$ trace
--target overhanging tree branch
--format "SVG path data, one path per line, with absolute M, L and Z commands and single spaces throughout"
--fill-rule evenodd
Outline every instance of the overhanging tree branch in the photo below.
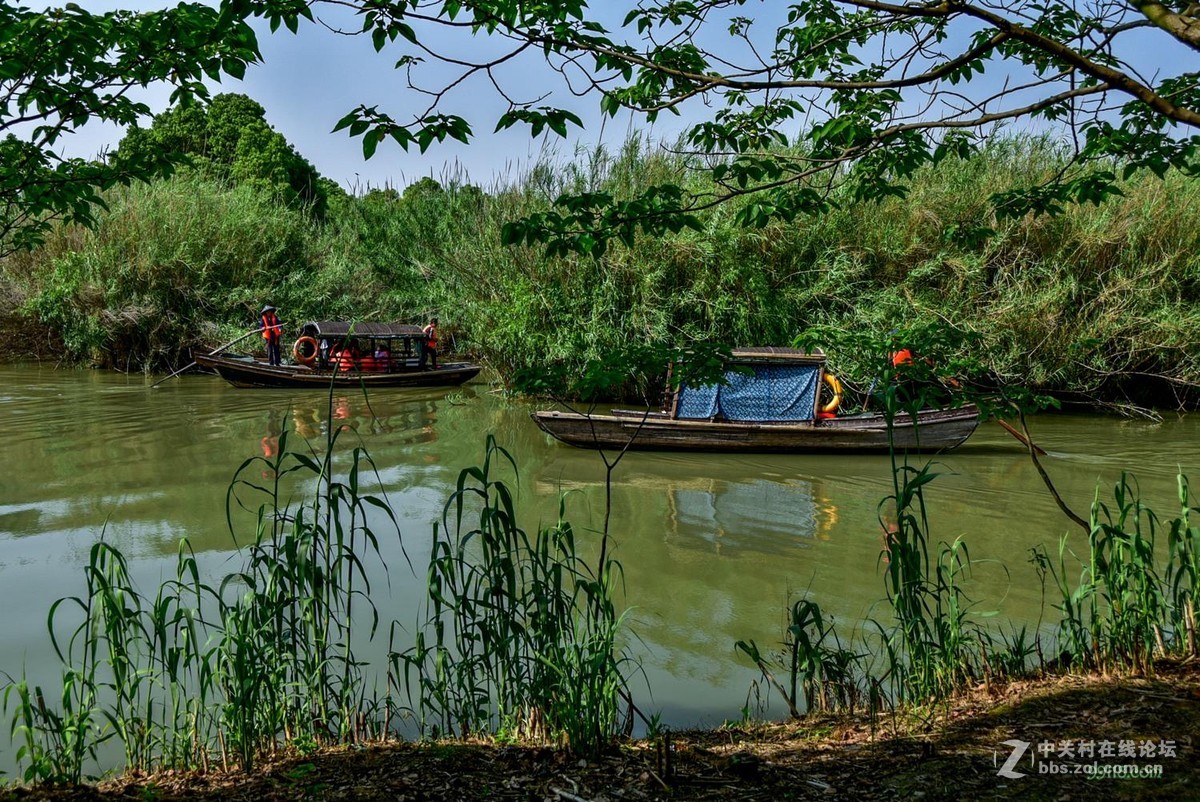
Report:
M 593 96 L 606 116 L 628 111 L 651 122 L 664 111 L 681 114 L 689 125 L 680 140 L 704 159 L 692 163 L 718 191 L 692 192 L 688 180 L 669 181 L 630 198 L 583 193 L 559 197 L 554 209 L 519 222 L 505 234 L 510 241 L 541 242 L 558 249 L 602 253 L 607 241 L 695 225 L 694 212 L 737 197 L 762 198 L 739 208 L 741 222 L 751 226 L 827 208 L 841 191 L 856 199 L 901 193 L 914 172 L 939 159 L 970 156 L 995 123 L 1028 121 L 1075 144 L 1061 173 L 1043 184 L 996 200 L 1009 213 L 1056 210 L 1062 202 L 1099 201 L 1113 193 L 1116 172 L 1139 169 L 1199 171 L 1200 77 L 1186 60 L 1172 60 L 1168 48 L 1200 48 L 1194 11 L 1149 0 L 1092 3 L 1082 0 L 888 2 L 884 0 L 827 0 L 754 6 L 754 16 L 737 16 L 746 5 L 738 0 L 629 0 L 621 25 L 606 23 L 612 3 L 593 10 L 578 0 L 223 0 L 219 9 L 184 3 L 156 15 L 92 16 L 71 8 L 37 14 L 20 9 L 0 11 L 0 24 L 56 24 L 75 36 L 8 36 L 34 68 L 0 75 L 0 94 L 14 111 L 0 129 L 43 108 L 55 108 L 32 143 L 40 170 L 58 164 L 48 145 L 91 116 L 127 124 L 145 113 L 137 104 L 107 100 L 119 87 L 171 80 L 183 99 L 204 93 L 202 78 L 238 73 L 258 52 L 245 21 L 254 16 L 294 32 L 307 19 L 341 35 L 360 32 L 429 100 L 425 108 L 398 119 L 366 101 L 336 125 L 361 138 L 367 158 L 386 140 L 424 150 L 448 139 L 470 142 L 477 123 L 444 109 L 455 95 L 482 89 L 504 98 L 508 108 L 489 122 L 498 130 L 520 123 L 565 136 L 584 119 L 555 98 Z M 45 215 L 86 213 L 87 205 L 60 198 L 45 208 L 10 193 L 0 208 L 23 208 L 22 226 Z M 531 100 L 525 71 L 531 59 L 543 60 L 563 78 L 563 88 L 538 86 Z M 1160 34 L 1165 48 L 1157 66 L 1125 44 L 1132 32 Z M 423 61 L 457 65 L 456 76 L 423 81 Z M 69 66 L 65 80 L 35 67 L 64 59 Z M 480 40 L 497 41 L 502 49 L 479 47 Z

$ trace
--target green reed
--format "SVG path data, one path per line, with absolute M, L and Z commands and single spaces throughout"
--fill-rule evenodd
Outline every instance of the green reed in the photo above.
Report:
M 919 469 L 905 464 L 893 466 L 895 493 L 883 503 L 895 505 L 896 517 L 894 525 L 883 524 L 886 546 L 881 558 L 885 563 L 885 586 L 895 625 L 880 628 L 888 664 L 887 674 L 896 699 L 906 701 L 944 697 L 976 672 L 982 644 L 978 631 L 968 619 L 970 605 L 961 584 L 970 571 L 970 555 L 961 537 L 950 544 L 940 543 L 932 556 L 928 540 L 929 526 L 924 490 L 937 476 L 929 463 Z
M 353 449 L 342 479 L 334 475 L 338 429 L 331 426 L 323 452 L 291 450 L 285 430 L 276 457 L 249 459 L 238 468 L 227 494 L 227 518 L 233 534 L 237 508 L 254 511 L 257 524 L 242 567 L 214 584 L 205 583 L 187 541 L 181 542 L 175 576 L 150 595 L 138 591 L 122 552 L 103 540 L 92 547 L 85 570 L 86 592 L 54 603 L 47 621 L 54 649 L 64 665 L 61 698 L 49 704 L 41 688 L 22 680 L 5 688 L 4 701 L 27 780 L 79 782 L 104 743 L 115 740 L 122 748 L 126 768 L 148 771 L 164 768 L 206 768 L 212 757 L 250 769 L 258 758 L 290 744 L 349 743 L 381 735 L 385 726 L 374 694 L 368 692 L 353 645 L 358 630 L 369 640 L 378 626 L 365 559 L 382 560 L 378 536 L 366 519 L 368 509 L 381 511 L 388 529 L 400 532 L 386 497 L 364 491 L 374 465 L 362 448 Z M 315 484 L 306 500 L 295 502 L 289 494 L 305 483 Z
M 940 700 L 992 671 L 1022 669 L 1031 649 L 1025 632 L 994 636 L 981 626 L 966 589 L 973 565 L 964 538 L 933 543 L 925 491 L 940 477 L 933 462 L 914 465 L 895 439 L 897 423 L 925 408 L 974 403 L 986 412 L 1038 402 L 1018 394 L 999 398 L 978 389 L 981 365 L 958 355 L 972 339 L 950 328 L 915 325 L 882 338 L 869 333 L 839 333 L 822 326 L 797 336 L 796 347 L 809 348 L 824 341 L 837 343 L 838 353 L 851 353 L 862 364 L 871 366 L 863 405 L 881 411 L 887 428 L 892 492 L 878 504 L 878 522 L 885 541 L 879 558 L 889 618 L 869 621 L 871 635 L 861 638 L 862 654 L 843 648 L 832 624 L 825 624 L 819 605 L 810 599 L 795 602 L 781 652 L 770 660 L 751 642 L 737 642 L 786 702 L 792 715 L 798 715 L 798 683 L 807 710 L 852 709 L 865 700 L 872 714 L 887 704 L 919 704 Z M 903 345 L 921 356 L 906 366 L 892 366 L 891 354 Z M 777 681 L 770 669 L 781 669 L 786 679 Z M 830 637 L 835 646 L 824 646 Z
M 1032 549 L 1032 561 L 1044 588 L 1049 581 L 1059 594 L 1054 605 L 1061 614 L 1051 664 L 1045 663 L 1040 620 L 1032 632 L 1027 625 L 994 632 L 982 626 L 964 589 L 972 564 L 963 538 L 931 548 L 925 491 L 937 476 L 930 463 L 916 468 L 893 449 L 893 494 L 881 503 L 880 525 L 886 535 L 881 560 L 891 619 L 872 622 L 876 637 L 862 641 L 875 652 L 856 654 L 842 648 L 832 623 L 825 623 L 818 603 L 807 599 L 795 602 L 781 652 L 765 656 L 752 641 L 736 644 L 756 665 L 797 717 L 801 698 L 806 710 L 851 709 L 864 697 L 873 713 L 883 705 L 925 705 L 986 680 L 1016 677 L 1038 668 L 1152 672 L 1157 657 L 1193 657 L 1197 655 L 1196 600 L 1200 590 L 1200 529 L 1191 516 L 1200 511 L 1192 497 L 1187 476 L 1176 479 L 1180 514 L 1165 523 L 1142 502 L 1136 484 L 1124 474 L 1113 489 L 1111 504 L 1096 496 L 1092 506 L 1085 550 L 1079 555 L 1071 548 L 1072 535 L 1063 536 L 1053 557 L 1043 545 Z M 1164 531 L 1168 548 L 1160 547 Z M 832 637 L 837 648 L 824 645 Z
M 1167 568 L 1165 572 L 1166 596 L 1169 602 L 1169 627 L 1177 636 L 1182 635 L 1182 643 L 1177 644 L 1189 655 L 1194 656 L 1198 654 L 1197 634 L 1197 593 L 1200 588 L 1200 526 L 1192 526 L 1191 512 L 1200 512 L 1191 502 L 1192 497 L 1187 477 L 1180 473 L 1177 480 L 1177 492 L 1180 514 L 1171 520 L 1169 526 Z
M 736 641 L 735 648 L 745 654 L 755 663 L 768 683 L 779 692 L 793 717 L 801 715 L 799 705 L 802 699 L 806 711 L 848 710 L 852 712 L 867 697 L 861 682 L 862 655 L 843 647 L 835 631 L 833 620 L 826 624 L 820 605 L 809 599 L 799 599 L 791 606 L 781 652 L 776 659 L 786 670 L 786 681 L 779 680 L 772 670 L 772 658 L 764 654 L 754 641 Z
M 699 214 L 705 228 L 611 246 L 602 258 L 548 257 L 536 249 L 500 245 L 505 222 L 545 211 L 562 192 L 603 192 L 626 199 L 657 183 L 682 182 L 701 194 L 721 188 L 697 184 L 686 157 L 635 133 L 622 146 L 543 155 L 536 164 L 482 189 L 453 174 L 353 197 L 333 197 L 324 224 L 245 183 L 236 187 L 203 170 L 184 171 L 169 180 L 110 190 L 94 231 L 58 227 L 37 252 L 13 255 L 0 265 L 0 309 L 28 316 L 12 325 L 45 327 L 70 358 L 131 369 L 183 362 L 199 331 L 211 343 L 230 340 L 254 318 L 246 299 L 269 297 L 295 321 L 362 315 L 361 298 L 369 298 L 380 319 L 415 319 L 439 308 L 462 342 L 505 377 L 561 359 L 576 368 L 631 339 L 660 346 L 685 341 L 786 343 L 800 320 L 848 330 L 883 332 L 906 322 L 946 323 L 976 332 L 995 381 L 1106 401 L 1193 405 L 1200 372 L 1197 305 L 1200 191 L 1190 176 L 1134 174 L 1121 184 L 1122 196 L 1100 205 L 1071 206 L 1059 215 L 997 220 L 987 197 L 1040 183 L 1062 169 L 1062 145 L 1045 137 L 995 137 L 973 158 L 943 160 L 916 175 L 904 197 L 860 200 L 840 196 L 826 213 L 751 229 L 736 224 L 738 200 Z M 31 335 L 12 339 L 14 345 L 48 340 Z M 854 362 L 839 352 L 839 370 Z
M 28 761 L 25 779 L 79 782 L 87 760 L 94 760 L 102 743 L 114 739 L 122 745 L 126 765 L 135 768 L 198 765 L 202 750 L 202 731 L 206 725 L 205 702 L 209 688 L 199 664 L 196 608 L 182 602 L 201 591 L 193 557 L 184 542 L 177 561 L 177 578 L 162 585 L 154 598 L 146 598 L 135 589 L 125 556 L 104 540 L 92 546 L 85 572 L 85 594 L 56 601 L 47 618 L 52 645 L 64 665 L 62 692 L 57 708 L 47 704 L 41 686 L 30 692 L 26 680 L 6 688 L 5 709 L 13 701 L 12 733 L 22 740 L 16 759 Z
M 1032 559 L 1044 580 L 1049 577 L 1058 593 L 1057 607 L 1063 615 L 1059 627 L 1059 647 L 1071 663 L 1088 669 L 1151 671 L 1157 656 L 1191 656 L 1196 654 L 1195 600 L 1200 587 L 1200 574 L 1197 570 L 1197 550 L 1200 546 L 1200 528 L 1191 525 L 1190 514 L 1196 512 L 1187 477 L 1180 474 L 1176 482 L 1181 513 L 1166 524 L 1142 502 L 1136 484 L 1124 473 L 1114 488 L 1112 506 L 1096 498 L 1092 503 L 1086 553 L 1078 557 L 1070 547 L 1070 536 L 1061 539 L 1054 559 L 1043 546 L 1033 550 Z M 1159 544 L 1164 527 L 1167 533 L 1166 555 L 1162 554 Z M 1079 564 L 1078 579 L 1073 580 L 1070 564 Z
M 517 470 L 512 456 L 489 437 L 482 466 L 464 469 L 435 536 L 428 571 L 428 607 L 412 648 L 392 655 L 394 679 L 403 675 L 410 705 L 424 731 L 435 736 L 469 736 L 486 733 L 563 743 L 578 753 L 593 754 L 609 742 L 618 725 L 621 698 L 626 689 L 625 658 L 617 640 L 624 617 L 618 615 L 611 595 L 621 575 L 620 564 L 607 557 L 595 571 L 577 551 L 574 529 L 563 519 L 532 534 L 518 526 L 511 489 L 497 476 L 502 462 Z
M 289 431 L 282 432 L 276 456 L 249 458 L 238 468 L 227 491 L 226 516 L 232 534 L 248 512 L 256 523 L 240 569 L 207 582 L 186 540 L 177 554 L 175 576 L 149 595 L 139 591 L 122 552 L 102 539 L 90 552 L 84 593 L 55 602 L 47 616 L 51 642 L 64 666 L 59 697 L 47 701 L 41 688 L 24 680 L 7 683 L 3 698 L 26 781 L 78 782 L 105 759 L 101 750 L 110 742 L 121 747 L 126 769 L 208 768 L 213 761 L 249 770 L 263 757 L 287 748 L 305 749 L 385 737 L 399 710 L 394 699 L 404 674 L 411 706 L 430 731 L 546 740 L 592 755 L 612 740 L 626 693 L 626 662 L 618 638 L 624 621 L 612 600 L 621 565 L 607 557 L 597 571 L 578 553 L 574 530 L 564 519 L 531 535 L 518 526 L 512 493 L 496 476 L 499 463 L 514 460 L 489 437 L 482 466 L 464 469 L 435 534 L 430 563 L 428 611 L 413 648 L 390 655 L 384 696 L 371 683 L 353 645 L 374 639 L 380 622 L 366 565 L 371 558 L 389 573 L 367 512 L 382 516 L 388 531 L 400 532 L 387 496 L 365 490 L 379 475 L 366 450 L 357 447 L 335 459 L 340 430 L 331 425 L 322 450 L 291 448 Z M 479 525 L 467 529 L 468 505 L 478 506 Z
M 224 579 L 217 594 L 221 628 L 219 679 L 226 700 L 223 728 L 230 749 L 244 766 L 280 741 L 301 740 L 318 744 L 354 742 L 381 734 L 382 724 L 375 720 L 377 704 L 368 695 L 353 645 L 355 627 L 367 626 L 366 639 L 375 637 L 380 614 L 370 599 L 371 588 L 364 559 L 371 557 L 382 563 L 379 538 L 368 522 L 367 509 L 381 511 L 389 530 L 399 536 L 398 522 L 385 496 L 363 492 L 367 474 L 379 475 L 368 453 L 362 447 L 353 448 L 344 480 L 335 477 L 336 442 L 343 432 L 331 425 L 323 454 L 291 452 L 284 431 L 275 458 L 253 457 L 240 467 L 227 497 L 231 522 L 234 504 L 250 507 L 240 493 L 245 490 L 252 499 L 267 499 L 259 505 L 256 532 L 245 569 Z M 317 480 L 317 490 L 307 503 L 293 505 L 285 493 L 299 479 Z M 261 483 L 254 473 L 265 466 L 269 482 Z

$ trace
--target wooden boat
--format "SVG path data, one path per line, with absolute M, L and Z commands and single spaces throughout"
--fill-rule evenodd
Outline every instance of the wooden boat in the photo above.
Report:
M 311 322 L 304 325 L 293 349 L 293 362 L 272 367 L 262 358 L 244 355 L 194 354 L 196 364 L 213 370 L 236 387 L 269 388 L 303 388 L 356 387 L 377 388 L 459 386 L 474 377 L 482 370 L 480 366 L 465 362 L 439 363 L 437 368 L 420 368 L 419 345 L 423 338 L 422 329 L 416 325 L 336 322 Z
M 979 414 L 975 406 L 920 411 L 915 420 L 908 414 L 896 416 L 889 445 L 889 432 L 882 413 L 826 417 L 837 408 L 835 399 L 820 405 L 820 387 L 840 385 L 825 369 L 825 355 L 781 348 L 734 349 L 732 369 L 725 376 L 726 384 L 678 389 L 662 411 L 613 410 L 610 414 L 587 414 L 559 411 L 536 411 L 531 416 L 541 429 L 564 443 L 585 448 L 656 450 L 768 452 L 880 452 L 892 447 L 912 451 L 940 451 L 955 448 L 966 440 L 978 425 Z
M 618 449 L 716 451 L 769 452 L 812 452 L 835 451 L 879 452 L 888 450 L 888 435 L 882 414 L 869 414 L 791 424 L 676 420 L 656 412 L 644 413 L 621 410 L 612 415 L 586 415 L 572 412 L 540 411 L 532 413 L 534 420 L 541 429 L 561 441 L 578 447 Z M 941 451 L 955 448 L 967 439 L 978 425 L 978 412 L 973 406 L 954 409 L 921 411 L 918 415 L 916 428 L 908 416 L 899 417 L 894 428 L 894 445 L 899 450 Z

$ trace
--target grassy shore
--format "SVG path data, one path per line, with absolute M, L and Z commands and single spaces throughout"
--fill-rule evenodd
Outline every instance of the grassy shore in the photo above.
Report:
M 575 759 L 545 747 L 479 742 L 372 743 L 279 758 L 248 774 L 235 771 L 118 776 L 93 786 L 0 791 L 2 800 L 298 800 L 321 799 L 370 800 L 608 800 L 957 799 L 1088 800 L 1193 799 L 1200 773 L 1193 749 L 1200 738 L 1200 666 L 1193 662 L 1159 662 L 1151 679 L 1095 675 L 1055 676 L 977 688 L 931 708 L 873 721 L 858 715 L 817 715 L 777 724 L 732 724 L 712 730 L 665 733 L 653 739 L 623 742 L 592 760 Z M 1058 758 L 1058 749 L 1065 744 L 1107 743 L 1175 742 L 1175 757 L 1101 758 Z M 1050 761 L 1065 766 L 1129 764 L 1162 767 L 1161 777 L 1092 779 L 1080 774 L 1042 774 L 1037 767 Z M 1055 743 L 1055 754 L 1030 762 L 1028 753 L 1013 769 L 1021 778 L 1003 778 L 997 772 L 1012 751 L 1008 740 Z

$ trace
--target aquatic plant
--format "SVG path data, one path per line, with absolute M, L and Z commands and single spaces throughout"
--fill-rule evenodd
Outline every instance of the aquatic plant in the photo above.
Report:
M 781 651 L 775 656 L 764 654 L 755 641 L 737 641 L 734 646 L 753 661 L 766 681 L 780 694 L 793 718 L 801 715 L 801 701 L 804 711 L 847 710 L 851 712 L 867 698 L 864 690 L 863 659 L 868 655 L 844 648 L 837 635 L 833 621 L 826 622 L 819 604 L 810 599 L 801 598 L 791 605 Z M 773 668 L 777 662 L 783 666 L 785 681 L 776 677 Z
M 358 188 L 360 196 L 333 199 L 323 225 L 265 195 L 198 171 L 167 181 L 113 190 L 93 232 L 58 227 L 40 250 L 0 262 L 4 288 L 65 341 L 69 357 L 125 367 L 186 363 L 186 346 L 230 340 L 267 298 L 286 312 L 285 324 L 308 318 L 373 317 L 412 320 L 440 310 L 448 339 L 475 352 L 504 377 L 558 359 L 580 373 L 588 361 L 607 356 L 630 340 L 656 345 L 680 342 L 786 343 L 804 326 L 820 325 L 877 336 L 902 325 L 951 326 L 976 335 L 977 355 L 997 383 L 1106 403 L 1194 404 L 1200 379 L 1200 351 L 1193 333 L 1200 322 L 1200 234 L 1192 222 L 1200 211 L 1200 193 L 1188 176 L 1130 174 L 1104 206 L 1074 206 L 1057 216 L 996 220 L 985 198 L 1055 177 L 1067 154 L 1051 139 L 992 137 L 981 152 L 966 160 L 947 159 L 918 172 L 906 196 L 874 200 L 843 199 L 826 213 L 755 229 L 739 224 L 736 204 L 700 215 L 704 228 L 637 240 L 631 248 L 614 242 L 602 258 L 548 257 L 537 248 L 500 245 L 504 223 L 544 211 L 562 193 L 599 192 L 619 199 L 635 197 L 649 185 L 683 181 L 685 158 L 637 133 L 620 147 L 547 154 L 481 188 L 456 171 L 404 187 Z M 866 374 L 871 366 L 838 351 L 838 372 Z
M 64 667 L 58 704 L 47 701 L 41 687 L 24 680 L 10 684 L 3 694 L 27 780 L 79 782 L 102 744 L 114 739 L 123 749 L 126 768 L 146 771 L 172 767 L 206 767 L 213 758 L 249 769 L 259 757 L 290 743 L 348 743 L 381 735 L 386 725 L 374 696 L 368 690 L 352 645 L 359 629 L 372 638 L 378 621 L 366 568 L 368 557 L 380 558 L 379 536 L 365 513 L 375 509 L 398 538 L 398 526 L 385 497 L 365 492 L 365 483 L 374 466 L 363 448 L 352 449 L 344 478 L 336 477 L 333 462 L 340 430 L 330 427 L 324 453 L 292 450 L 285 430 L 276 456 L 251 458 L 240 466 L 228 490 L 227 521 L 235 534 L 239 508 L 253 511 L 257 524 L 241 569 L 212 584 L 205 582 L 186 539 L 180 545 L 175 576 L 150 596 L 137 589 L 121 551 L 103 540 L 92 547 L 85 571 L 85 593 L 56 602 L 47 617 L 51 640 Z M 289 494 L 305 482 L 315 483 L 306 502 L 293 503 Z
M 1057 590 L 1057 637 L 1043 644 L 1040 619 L 1031 632 L 1027 625 L 997 631 L 984 626 L 965 589 L 972 565 L 964 537 L 931 549 L 925 492 L 938 477 L 932 462 L 913 467 L 905 454 L 891 448 L 892 493 L 881 502 L 879 520 L 885 544 L 880 560 L 891 617 L 871 622 L 875 637 L 860 640 L 870 654 L 856 655 L 823 647 L 826 637 L 838 638 L 832 623 L 825 625 L 817 601 L 805 599 L 791 606 L 791 622 L 779 653 L 765 656 L 753 642 L 737 642 L 737 648 L 751 658 L 772 687 L 782 696 L 793 716 L 800 714 L 799 682 L 806 711 L 825 709 L 829 701 L 814 693 L 817 678 L 838 677 L 832 687 L 864 694 L 873 713 L 885 705 L 922 706 L 986 680 L 1016 677 L 1040 668 L 1153 672 L 1155 658 L 1196 656 L 1196 599 L 1200 589 L 1200 529 L 1190 516 L 1200 511 L 1192 497 L 1187 476 L 1178 475 L 1179 514 L 1165 523 L 1140 500 L 1136 484 L 1124 473 L 1112 491 L 1111 505 L 1096 494 L 1086 528 L 1086 547 L 1077 552 L 1070 546 L 1079 535 L 1063 535 L 1053 558 L 1044 545 L 1033 549 L 1031 561 L 1042 582 L 1044 601 L 1047 581 Z M 879 394 L 889 421 L 901 412 L 900 395 L 890 388 Z M 1161 549 L 1162 531 L 1167 531 L 1167 553 Z M 837 708 L 853 706 L 837 699 Z
M 1054 558 L 1044 546 L 1033 549 L 1031 557 L 1043 579 L 1051 580 L 1059 595 L 1055 606 L 1062 613 L 1057 646 L 1069 663 L 1090 669 L 1152 671 L 1155 656 L 1195 656 L 1195 600 L 1200 587 L 1200 577 L 1196 570 L 1196 551 L 1200 543 L 1200 527 L 1191 525 L 1191 514 L 1200 510 L 1192 499 L 1187 477 L 1180 473 L 1177 483 L 1180 513 L 1164 525 L 1154 511 L 1142 504 L 1136 483 L 1124 473 L 1113 489 L 1112 507 L 1097 496 L 1091 508 L 1086 550 L 1077 555 L 1071 547 L 1071 535 L 1063 535 Z M 1166 555 L 1160 549 L 1160 532 L 1167 529 Z M 1077 579 L 1072 579 L 1074 565 L 1078 565 Z
M 464 469 L 435 534 L 429 566 L 428 604 L 415 645 L 371 667 L 354 649 L 375 638 L 382 616 L 372 600 L 371 563 L 387 578 L 380 537 L 400 535 L 395 513 L 380 486 L 379 474 L 365 448 L 339 448 L 345 429 L 329 426 L 322 446 L 294 445 L 286 428 L 273 456 L 256 456 L 239 465 L 227 491 L 226 518 L 233 536 L 251 516 L 255 526 L 240 568 L 212 582 L 205 577 L 186 540 L 180 543 L 175 576 L 149 595 L 139 589 L 120 550 L 103 539 L 91 548 L 83 593 L 55 602 L 47 616 L 50 638 L 64 668 L 52 695 L 25 679 L 5 684 L 3 702 L 26 781 L 78 782 L 111 763 L 106 744 L 120 745 L 125 769 L 208 768 L 214 761 L 248 770 L 277 750 L 357 743 L 391 735 L 400 716 L 413 712 L 431 732 L 546 740 L 587 755 L 600 751 L 617 731 L 632 665 L 621 649 L 623 622 L 613 598 L 622 576 L 620 564 L 607 556 L 593 568 L 577 550 L 574 529 L 563 519 L 530 535 L 518 524 L 512 492 L 498 477 L 500 465 L 514 460 L 489 437 L 482 466 Z M 478 507 L 478 525 L 469 528 L 468 517 Z
M 618 641 L 625 616 L 618 614 L 612 597 L 621 576 L 621 564 L 605 555 L 595 569 L 578 553 L 573 528 L 565 520 L 562 505 L 558 522 L 531 535 L 518 525 L 510 486 L 496 476 L 504 463 L 516 471 L 514 458 L 489 436 L 482 466 L 463 469 L 434 538 L 428 571 L 428 607 L 412 648 L 392 654 L 393 676 L 403 678 L 411 709 L 427 734 L 466 738 L 481 733 L 506 733 L 509 737 L 559 742 L 582 754 L 595 754 L 610 742 L 618 727 L 621 700 L 627 693 L 627 675 L 632 668 Z M 468 524 L 469 515 L 477 515 L 475 525 Z

